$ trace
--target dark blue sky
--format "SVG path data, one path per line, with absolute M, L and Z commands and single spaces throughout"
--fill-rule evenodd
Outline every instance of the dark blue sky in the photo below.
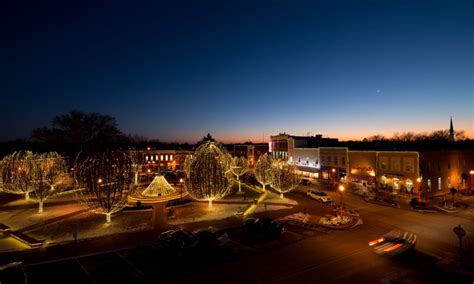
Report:
M 394 132 L 434 130 L 447 128 L 452 114 L 456 129 L 464 129 L 470 137 L 474 137 L 473 122 L 474 98 L 474 45 L 474 1 L 361 1 L 227 1 L 105 1 L 14 1 L 16 6 L 4 6 L 0 8 L 2 43 L 0 47 L 2 110 L 0 114 L 0 140 L 28 137 L 33 128 L 48 125 L 54 115 L 68 112 L 73 109 L 109 114 L 116 117 L 123 132 L 169 141 L 195 141 L 208 132 L 223 141 L 262 140 L 262 136 L 285 131 L 293 134 L 320 133 L 345 139 L 360 138 L 379 133 L 390 135 Z

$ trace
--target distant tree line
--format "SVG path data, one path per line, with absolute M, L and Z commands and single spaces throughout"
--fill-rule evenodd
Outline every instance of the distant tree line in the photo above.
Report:
M 172 142 L 165 142 L 155 139 L 149 139 L 143 136 L 126 134 L 121 131 L 115 118 L 111 116 L 97 113 L 90 113 L 74 110 L 66 114 L 58 115 L 53 118 L 50 125 L 32 131 L 31 140 L 17 140 L 5 142 L 0 142 L 0 158 L 19 150 L 30 150 L 36 152 L 47 152 L 54 151 L 65 157 L 72 163 L 79 152 L 98 153 L 106 150 L 123 149 L 134 149 L 139 150 L 151 147 L 162 150 L 194 150 L 200 145 L 208 141 L 215 141 L 211 134 L 208 134 L 195 144 Z M 335 142 L 333 146 L 348 147 L 355 150 L 425 150 L 474 148 L 474 141 L 465 137 L 464 131 L 456 131 L 456 143 L 449 142 L 449 130 L 439 130 L 431 132 L 416 133 L 412 132 L 395 133 L 392 137 L 386 137 L 382 135 L 376 135 L 365 138 L 360 141 L 347 141 Z M 221 144 L 229 151 L 233 151 L 233 144 Z

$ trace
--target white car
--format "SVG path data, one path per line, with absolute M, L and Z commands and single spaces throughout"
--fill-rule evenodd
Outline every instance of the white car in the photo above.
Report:
M 332 198 L 329 196 L 324 192 L 318 190 L 312 189 L 311 189 L 307 191 L 307 196 L 311 198 L 324 203 L 331 202 L 332 202 Z

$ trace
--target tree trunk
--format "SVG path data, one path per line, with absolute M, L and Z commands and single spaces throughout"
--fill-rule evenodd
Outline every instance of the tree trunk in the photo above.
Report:
M 209 199 L 208 208 L 211 209 L 212 207 L 212 199 Z
M 134 180 L 134 184 L 137 185 L 138 185 L 138 172 L 135 172 Z
M 29 192 L 25 192 L 24 195 L 25 200 L 28 201 L 30 199 L 29 194 Z
M 240 194 L 241 192 L 241 183 L 238 177 L 239 191 Z
M 280 193 L 280 198 L 284 198 L 284 197 L 283 193 Z
M 106 213 L 106 223 L 111 223 L 111 213 Z
M 38 213 L 43 213 L 43 201 L 39 201 L 39 206 Z
M 265 184 L 263 184 L 263 192 L 265 192 Z

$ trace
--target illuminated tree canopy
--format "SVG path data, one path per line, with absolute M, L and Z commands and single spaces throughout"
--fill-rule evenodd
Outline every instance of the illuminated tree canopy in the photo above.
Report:
M 88 157 L 82 161 L 76 160 L 76 164 L 74 170 L 74 177 L 79 188 L 84 190 L 79 190 L 79 201 L 91 211 L 98 214 L 102 214 L 106 215 L 106 222 L 111 223 L 111 215 L 122 210 L 127 205 L 129 191 L 132 189 L 132 184 L 134 180 L 135 171 L 133 166 L 134 162 L 128 152 L 115 151 L 113 152 L 106 152 Z
M 18 151 L 3 158 L 1 165 L 1 170 L 2 190 L 8 193 L 24 195 L 26 201 L 30 199 L 29 194 L 34 191 L 34 187 L 35 185 L 33 181 L 34 177 L 35 163 L 35 155 L 30 151 Z
M 258 160 L 254 169 L 254 174 L 257 180 L 262 185 L 264 192 L 265 190 L 266 185 L 270 185 L 273 182 L 275 166 L 274 165 L 274 159 L 270 156 L 267 154 L 265 154 L 260 156 Z
M 69 184 L 70 180 L 67 170 L 66 162 L 62 156 L 55 152 L 51 152 L 39 155 L 34 160 L 35 170 L 32 171 L 35 197 L 39 205 L 38 213 L 43 213 L 43 203 L 49 198 L 59 193 Z
M 244 175 L 248 170 L 248 163 L 246 158 L 242 156 L 243 157 L 234 157 L 231 162 L 230 169 L 232 173 L 236 176 L 238 182 L 239 188 L 239 194 L 241 191 L 241 185 L 240 176 Z
M 285 163 L 281 163 L 277 165 L 273 171 L 273 177 L 271 185 L 276 191 L 280 193 L 280 197 L 283 198 L 283 194 L 291 191 L 296 188 L 299 184 L 299 178 L 296 172 L 296 166 Z
M 193 156 L 186 160 L 185 170 L 186 168 L 185 188 L 191 197 L 197 200 L 208 200 L 210 209 L 212 206 L 212 201 L 220 199 L 230 193 L 232 183 L 231 183 L 229 170 L 230 164 L 230 155 L 218 143 L 211 141 L 207 141 L 197 148 Z

